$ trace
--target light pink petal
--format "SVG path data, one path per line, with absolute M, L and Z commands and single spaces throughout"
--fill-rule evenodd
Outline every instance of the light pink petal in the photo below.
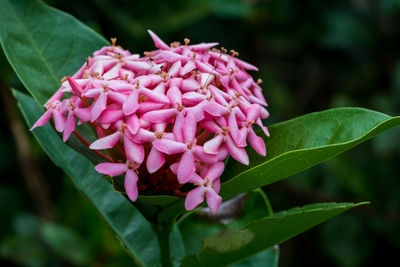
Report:
M 246 139 L 247 141 L 248 132 L 248 128 L 245 126 L 241 128 L 239 132 L 240 132 L 240 139 L 237 145 L 239 147 L 245 147 L 247 146 Z
M 259 71 L 257 70 L 259 69 L 255 66 L 251 64 L 241 60 L 237 58 L 234 58 L 235 64 L 240 67 L 244 69 L 251 70 Z
M 160 103 L 152 102 L 146 101 L 148 102 L 144 102 L 140 103 L 139 108 L 137 111 L 140 113 L 146 113 L 150 111 L 157 110 L 158 110 L 162 109 L 165 105 L 164 103 Z
M 173 109 L 167 109 L 157 110 L 151 111 L 145 114 L 144 113 L 143 119 L 149 121 L 147 122 L 156 123 L 160 123 L 169 121 L 176 113 L 177 112 L 175 108 L 171 108 Z
M 199 60 L 196 60 L 195 63 L 197 67 L 201 72 L 206 73 L 212 73 L 214 69 L 210 64 L 204 63 Z
M 61 132 L 63 131 L 65 126 L 66 120 L 65 116 L 64 116 L 57 110 L 53 110 L 52 114 L 53 116 L 54 121 L 56 130 L 59 132 Z
M 198 187 L 188 192 L 185 202 L 185 209 L 189 211 L 189 210 L 193 210 L 195 208 L 201 203 L 204 201 L 204 188 L 201 186 Z
M 195 165 L 193 152 L 189 150 L 187 150 L 183 155 L 181 159 L 178 167 L 177 174 L 178 182 L 182 184 L 186 183 L 191 177 L 192 175 L 195 171 Z
M 146 166 L 149 173 L 153 173 L 160 169 L 162 167 L 165 162 L 164 154 L 156 149 L 155 147 L 152 147 L 149 154 L 146 162 Z
M 270 135 L 267 127 L 265 127 L 262 123 L 261 119 L 259 117 L 256 122 L 258 126 L 259 125 L 263 131 L 265 135 L 269 137 Z
M 191 177 L 188 181 L 189 183 L 203 185 L 204 183 L 204 179 L 195 172 L 194 172 Z
M 181 68 L 180 75 L 183 76 L 192 71 L 196 68 L 196 66 L 192 60 L 188 60 L 184 67 Z
M 35 123 L 31 128 L 30 131 L 31 131 L 37 127 L 39 126 L 43 126 L 45 124 L 50 120 L 52 113 L 52 111 L 51 110 L 47 110 Z
M 210 43 L 202 43 L 188 46 L 194 51 L 203 51 L 218 45 L 220 43 L 214 42 Z
M 182 100 L 185 106 L 186 105 L 195 105 L 201 102 L 207 98 L 207 96 L 196 92 L 187 92 L 182 95 Z
M 124 103 L 127 98 L 127 96 L 121 93 L 116 92 L 112 91 L 109 91 L 108 94 L 108 98 L 112 100 L 112 101 L 121 105 Z
M 217 102 L 214 102 L 204 105 L 203 109 L 208 113 L 214 116 L 221 116 L 226 115 L 229 111 L 229 109 L 228 108 L 216 103 Z
M 217 156 L 217 160 L 220 161 L 224 161 L 229 154 L 228 149 L 227 151 L 226 145 L 223 144 L 220 148 L 217 155 L 215 156 Z
M 265 119 L 269 117 L 269 113 L 266 108 L 262 107 L 261 106 L 260 117 L 261 119 Z
M 205 100 L 192 107 L 186 108 L 184 109 L 187 110 L 189 112 L 191 112 L 195 118 L 195 121 L 198 122 L 204 119 L 205 118 L 204 109 L 203 111 L 203 106 L 209 102 L 206 100 Z
M 156 56 L 159 57 L 160 57 L 170 63 L 174 63 L 174 62 L 182 60 L 186 60 L 187 59 L 183 56 L 179 54 L 175 53 L 171 51 L 164 51 L 166 50 L 162 51 Z
M 102 113 L 98 118 L 96 121 L 99 123 L 104 124 L 110 124 L 120 120 L 123 118 L 123 111 L 119 109 L 107 109 L 102 112 Z
M 252 128 L 249 128 L 249 132 L 248 139 L 250 144 L 257 153 L 263 156 L 267 155 L 266 154 L 266 149 L 264 141 L 261 137 L 257 136 Z
M 211 213 L 215 215 L 218 211 L 222 202 L 222 198 L 212 189 L 207 188 L 206 193 L 206 199 L 208 206 L 210 209 Z
M 95 150 L 99 150 L 108 149 L 114 147 L 120 140 L 121 134 L 118 130 L 117 132 L 99 139 L 92 143 L 89 148 Z
M 81 87 L 74 79 L 69 76 L 67 78 L 68 82 L 71 87 L 74 94 L 78 96 L 79 96 L 83 93 L 83 89 Z
M 185 79 L 184 81 L 183 79 L 181 86 L 181 90 L 185 92 L 194 91 L 196 91 L 200 89 L 200 85 L 196 80 L 192 79 Z
M 125 190 L 127 194 L 129 199 L 133 202 L 135 202 L 138 196 L 138 190 L 137 185 L 138 177 L 135 171 L 130 169 L 128 169 L 125 176 L 124 184 Z
M 236 117 L 233 113 L 233 112 L 229 115 L 228 120 L 228 125 L 230 129 L 230 133 L 232 137 L 236 144 L 238 144 L 240 140 L 240 132 L 237 123 Z
M 157 102 L 168 104 L 170 103 L 169 98 L 163 94 L 146 88 L 141 88 L 140 93 L 148 97 L 149 99 L 154 101 Z
M 115 91 L 130 91 L 135 89 L 136 87 L 136 85 L 131 84 L 126 81 L 116 80 L 112 80 L 106 82 L 108 88 L 110 88 L 114 90 Z
M 153 146 L 161 152 L 165 153 L 169 155 L 180 153 L 184 152 L 187 148 L 187 145 L 183 143 L 165 139 L 158 139 L 153 142 Z
M 177 169 L 179 164 L 180 163 L 177 162 L 173 163 L 170 167 L 171 171 L 175 174 L 177 173 Z
M 254 104 L 253 104 L 247 109 L 246 113 L 248 122 L 249 121 L 256 121 L 260 114 L 261 109 L 260 105 Z
M 156 138 L 153 132 L 147 130 L 142 128 L 140 128 L 137 133 L 132 139 L 139 143 L 146 143 L 152 141 Z
M 120 175 L 126 172 L 127 168 L 126 164 L 124 163 L 110 163 L 106 162 L 108 163 L 101 163 L 96 165 L 95 168 L 97 172 L 108 175 L 113 177 L 116 176 Z
M 169 98 L 171 105 L 175 107 L 179 104 L 182 104 L 182 96 L 181 92 L 176 86 L 172 86 L 168 91 L 167 93 L 167 97 Z
M 196 120 L 194 116 L 191 112 L 188 112 L 185 119 L 184 124 L 183 133 L 184 139 L 186 142 L 189 141 L 194 141 L 197 128 L 197 125 Z
M 213 182 L 212 187 L 213 187 L 215 192 L 218 193 L 219 193 L 221 184 L 220 181 L 219 177 L 218 179 L 217 179 Z
M 181 61 L 176 61 L 170 68 L 168 71 L 168 73 L 171 77 L 175 77 L 179 72 L 181 67 Z
M 264 102 L 258 98 L 254 96 L 250 95 L 251 96 L 248 96 L 249 101 L 253 103 L 255 103 L 261 105 L 267 106 L 267 103 Z
M 70 136 L 71 134 L 75 129 L 75 120 L 76 122 L 73 112 L 69 112 L 66 122 L 63 134 L 63 141 L 66 142 Z
M 216 133 L 221 131 L 221 128 L 212 120 L 208 120 L 210 121 L 204 121 L 200 122 L 201 127 L 202 127 L 208 131 L 213 132 L 211 133 Z
M 81 122 L 86 122 L 90 120 L 91 114 L 91 108 L 89 107 L 87 108 L 76 108 L 74 109 L 74 113 L 78 118 Z
M 183 142 L 184 139 L 183 138 L 184 121 L 184 116 L 182 112 L 178 112 L 176 117 L 173 129 L 173 133 L 176 141 Z
M 224 170 L 225 166 L 223 162 L 217 162 L 210 166 L 206 176 L 210 181 L 212 183 L 221 176 Z
M 226 137 L 225 135 L 225 143 L 229 153 L 233 158 L 243 164 L 247 165 L 249 164 L 249 160 L 248 156 L 246 152 L 243 148 L 237 147 L 236 145 L 230 137 L 228 134 Z
M 142 61 L 131 61 L 127 60 L 124 65 L 125 67 L 137 72 L 145 72 L 149 71 L 152 67 L 152 66 L 150 63 Z
M 142 163 L 144 159 L 144 150 L 143 146 L 132 141 L 126 136 L 124 135 L 123 139 L 124 145 L 124 149 L 128 160 L 138 163 Z
M 161 40 L 155 33 L 150 30 L 148 30 L 148 32 L 153 40 L 155 44 L 156 47 L 162 50 L 168 50 L 171 48 Z
M 134 90 L 128 97 L 123 104 L 123 110 L 125 115 L 130 115 L 135 112 L 139 107 L 138 99 L 139 95 L 139 91 L 138 90 Z
M 110 80 L 118 77 L 119 75 L 119 71 L 121 68 L 121 64 L 117 64 L 109 70 L 103 75 L 103 79 L 108 80 Z
M 102 88 L 92 88 L 94 89 L 90 89 L 84 93 L 83 92 L 83 96 L 90 98 L 96 97 L 104 91 L 104 89 Z
M 216 136 L 204 143 L 204 151 L 207 153 L 213 154 L 217 154 L 221 145 L 223 141 L 224 137 L 222 134 L 217 134 Z
M 131 133 L 131 134 L 135 135 L 138 131 L 140 127 L 140 121 L 135 113 L 131 115 L 126 117 L 126 124 L 128 128 Z
M 96 101 L 94 103 L 92 107 L 91 114 L 91 122 L 94 122 L 101 114 L 106 108 L 107 100 L 107 96 L 105 93 L 101 93 L 98 97 Z
M 214 154 L 210 154 L 205 152 L 203 147 L 198 145 L 196 145 L 195 150 L 195 155 L 198 160 L 205 163 L 211 164 L 217 162 L 218 159 L 216 155 Z

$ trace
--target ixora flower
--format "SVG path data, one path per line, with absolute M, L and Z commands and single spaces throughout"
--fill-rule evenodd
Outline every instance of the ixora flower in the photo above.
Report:
M 98 172 L 113 177 L 125 174 L 124 186 L 129 199 L 134 202 L 140 192 L 150 192 L 154 194 L 173 194 L 185 198 L 185 209 L 192 210 L 205 200 L 213 214 L 217 213 L 222 200 L 218 193 L 220 189 L 220 177 L 224 170 L 224 161 L 228 155 L 245 165 L 249 164 L 249 159 L 244 148 L 249 144 L 263 157 L 267 152 L 262 138 L 256 135 L 252 125 L 258 125 L 267 136 L 268 131 L 261 121 L 269 116 L 266 103 L 259 85 L 261 81 L 255 81 L 245 70 L 257 70 L 256 67 L 237 58 L 238 53 L 232 50 L 230 56 L 224 48 L 219 49 L 213 48 L 218 43 L 203 43 L 189 46 L 190 40 L 185 38 L 183 46 L 176 41 L 169 46 L 150 30 L 148 30 L 158 50 L 144 53 L 144 57 L 134 54 L 115 45 L 116 40 L 112 38 L 112 45 L 104 47 L 94 53 L 72 77 L 63 78 L 61 86 L 45 105 L 47 111 L 32 127 L 42 126 L 53 117 L 56 130 L 63 133 L 64 143 L 72 133 L 97 154 L 107 161 L 94 166 Z M 90 145 L 75 129 L 76 124 L 87 123 L 97 130 L 98 139 Z

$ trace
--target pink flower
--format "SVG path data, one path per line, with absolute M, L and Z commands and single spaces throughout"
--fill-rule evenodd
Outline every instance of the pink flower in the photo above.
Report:
M 268 118 L 267 104 L 259 84 L 245 70 L 258 70 L 255 66 L 238 59 L 236 51 L 231 51 L 232 55 L 214 48 L 219 43 L 205 43 L 190 45 L 187 38 L 182 46 L 176 41 L 169 46 L 153 33 L 149 31 L 157 50 L 145 53 L 145 58 L 114 45 L 116 40 L 112 38 L 112 45 L 104 47 L 94 53 L 75 74 L 62 80 L 62 85 L 45 106 L 47 110 L 31 129 L 43 125 L 53 117 L 56 130 L 63 133 L 64 142 L 74 133 L 86 145 L 107 161 L 94 166 L 98 172 L 113 177 L 125 174 L 125 189 L 131 201 L 135 201 L 142 191 L 186 197 L 185 206 L 187 210 L 192 210 L 205 200 L 214 215 L 218 210 L 222 200 L 218 194 L 220 187 L 220 177 L 224 169 L 224 160 L 229 156 L 243 164 L 249 165 L 249 159 L 245 149 L 247 142 L 263 157 L 266 153 L 264 140 L 256 134 L 252 126 L 257 125 L 268 136 L 268 130 L 263 124 L 262 119 Z M 96 129 L 98 139 L 90 144 L 76 130 L 76 120 L 78 124 L 87 123 Z M 189 184 L 190 191 L 182 192 L 184 184 Z

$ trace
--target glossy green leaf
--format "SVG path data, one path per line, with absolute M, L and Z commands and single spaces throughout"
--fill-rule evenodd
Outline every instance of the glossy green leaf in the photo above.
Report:
M 239 193 L 249 191 L 259 187 L 267 185 L 295 174 L 313 166 L 341 153 L 383 132 L 400 124 L 400 117 L 391 117 L 385 114 L 361 108 L 338 108 L 309 114 L 270 126 L 270 138 L 266 138 L 267 156 L 263 158 L 249 149 L 250 166 L 244 166 L 231 159 L 223 175 L 225 181 L 221 187 L 221 195 L 225 198 L 233 197 Z
M 70 75 L 74 73 L 84 64 L 85 58 L 101 47 L 108 44 L 106 40 L 98 34 L 68 14 L 52 8 L 37 0 L 0 0 L 0 16 L 4 22 L 0 24 L 0 41 L 5 54 L 8 60 L 21 81 L 37 102 L 42 105 L 61 85 L 60 80 L 63 76 Z
M 130 201 L 121 194 L 114 191 L 111 184 L 98 173 L 94 169 L 93 164 L 83 156 L 64 144 L 50 125 L 46 125 L 35 130 L 33 133 L 41 146 L 46 152 L 54 163 L 65 171 L 78 189 L 84 193 L 93 204 L 115 232 L 133 257 L 137 265 L 142 266 L 154 266 L 159 264 L 159 257 L 158 240 L 152 229 L 151 225 L 135 207 Z M 42 112 L 40 108 L 31 97 L 17 91 L 13 91 L 23 115 L 29 126 L 33 125 L 38 115 Z
M 240 195 L 223 203 L 217 216 L 212 216 L 207 209 L 200 209 L 183 218 L 179 222 L 179 229 L 182 234 L 183 242 L 185 246 L 187 254 L 195 254 L 201 247 L 202 241 L 205 237 L 216 233 L 223 230 L 239 228 L 247 226 L 253 221 L 272 215 L 272 210 L 269 202 L 263 191 L 259 189 L 248 193 Z M 279 248 L 275 247 L 261 252 L 254 256 L 239 263 L 235 266 L 241 267 L 248 266 L 266 266 L 273 267 L 277 266 L 279 255 Z
M 183 260 L 181 265 L 182 267 L 191 266 L 227 266 L 233 264 L 256 254 L 265 249 L 281 243 L 296 235 L 301 233 L 316 225 L 333 217 L 349 209 L 366 203 L 353 204 L 351 203 L 321 203 L 292 209 L 287 211 L 280 212 L 259 220 L 255 221 L 243 228 L 227 229 L 205 237 L 202 241 L 202 248 L 194 255 L 190 255 Z

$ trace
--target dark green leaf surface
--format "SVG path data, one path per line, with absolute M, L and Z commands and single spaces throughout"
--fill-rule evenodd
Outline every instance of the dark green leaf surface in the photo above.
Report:
M 391 117 L 385 114 L 361 108 L 338 108 L 309 114 L 274 125 L 269 127 L 271 138 L 266 138 L 267 156 L 263 158 L 249 149 L 250 166 L 244 166 L 231 159 L 223 175 L 226 182 L 221 185 L 221 195 L 225 198 L 230 198 L 241 192 L 246 192 L 272 183 L 290 176 L 302 171 L 341 153 L 383 132 L 400 124 L 400 117 Z
M 279 244 L 294 236 L 307 230 L 312 227 L 337 215 L 349 209 L 366 203 L 353 204 L 351 203 L 321 203 L 292 209 L 287 211 L 276 213 L 268 217 L 256 221 L 243 228 L 230 229 L 224 230 L 206 237 L 202 240 L 202 248 L 194 255 L 186 257 L 182 262 L 181 267 L 192 266 L 225 266 L 230 265 L 247 258 L 276 244 Z
M 53 162 L 58 166 L 62 168 L 71 179 L 77 188 L 85 194 L 116 233 L 135 260 L 135 263 L 140 266 L 159 266 L 159 261 L 158 240 L 152 229 L 150 224 L 140 213 L 129 200 L 128 200 L 121 194 L 114 191 L 111 184 L 98 173 L 94 169 L 93 164 L 83 156 L 64 144 L 50 125 L 46 125 L 37 129 L 33 132 L 37 140 Z M 13 91 L 16 97 L 23 115 L 29 126 L 33 124 L 38 116 L 42 111 L 32 98 L 17 91 Z
M 0 24 L 0 41 L 6 56 L 11 65 L 21 81 L 37 102 L 42 105 L 60 86 L 60 79 L 64 76 L 73 74 L 83 65 L 85 58 L 101 47 L 108 44 L 106 40 L 98 34 L 74 18 L 70 15 L 48 6 L 37 0 L 0 0 L 0 16 L 2 20 Z

